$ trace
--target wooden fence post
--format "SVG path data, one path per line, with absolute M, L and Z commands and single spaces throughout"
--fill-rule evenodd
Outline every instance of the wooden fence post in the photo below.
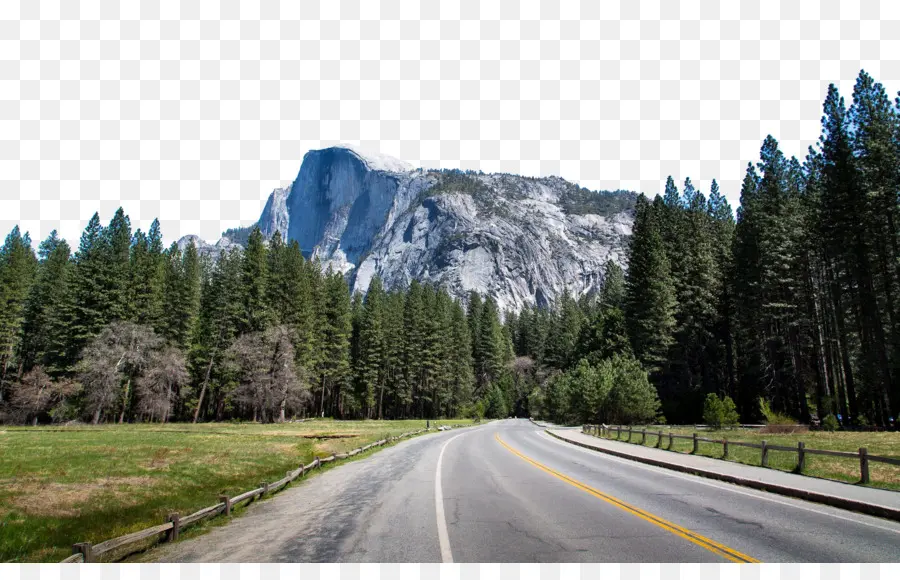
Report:
M 170 522 L 174 525 L 171 529 L 166 531 L 166 542 L 173 542 L 178 540 L 180 525 L 180 516 L 178 512 L 168 514 L 166 522 Z
M 642 433 L 641 441 L 641 445 L 643 445 L 645 444 L 646 434 L 646 429 L 642 429 L 641 435 Z
M 259 495 L 260 499 L 269 492 L 269 483 L 267 482 L 262 482 L 259 484 L 262 489 L 262 491 Z
M 299 466 L 300 473 L 299 473 L 298 477 L 300 477 L 304 476 L 305 472 L 305 466 L 301 463 Z
M 620 426 L 616 426 L 616 431 L 617 435 L 616 439 L 619 440 L 620 440 L 621 431 L 621 427 Z
M 723 444 L 723 458 L 727 458 L 728 456 L 728 440 L 723 438 L 722 442 Z
M 673 444 L 673 434 L 670 430 L 669 435 L 669 440 L 667 450 L 672 450 Z
M 656 446 L 656 448 L 661 448 L 661 445 L 663 437 L 663 432 L 660 430 L 658 433 L 658 438 Z
M 87 542 L 83 542 L 81 543 L 77 543 L 72 546 L 72 554 L 80 553 L 83 555 L 84 563 L 94 563 L 92 544 Z
M 797 469 L 798 473 L 802 473 L 805 468 L 805 443 L 801 441 L 798 444 L 798 458 Z
M 226 495 L 221 495 L 223 496 L 219 496 L 219 501 L 225 503 L 225 507 L 224 516 L 230 516 L 231 512 L 231 501 L 230 497 Z
M 632 429 L 629 425 L 628 430 L 628 437 L 627 442 L 629 442 L 630 444 L 632 437 Z
M 870 482 L 869 468 L 867 448 L 859 448 L 860 467 L 861 477 L 861 483 L 866 484 Z
M 693 433 L 693 443 L 692 454 L 696 454 L 698 450 L 698 442 L 697 433 Z
M 768 452 L 767 441 L 763 440 L 761 442 L 761 467 L 768 467 Z

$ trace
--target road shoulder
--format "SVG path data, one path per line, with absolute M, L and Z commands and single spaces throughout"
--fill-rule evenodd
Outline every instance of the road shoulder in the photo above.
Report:
M 725 462 L 710 458 L 676 453 L 598 438 L 570 429 L 546 429 L 548 434 L 564 442 L 599 452 L 655 466 L 727 482 L 765 491 L 893 520 L 900 521 L 900 493 L 887 490 L 874 489 L 735 463 Z

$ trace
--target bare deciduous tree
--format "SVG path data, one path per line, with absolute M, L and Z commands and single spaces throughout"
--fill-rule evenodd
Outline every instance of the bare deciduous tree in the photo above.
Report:
M 228 358 L 239 380 L 239 385 L 230 396 L 240 404 L 252 407 L 254 421 L 258 419 L 264 421 L 273 420 L 285 421 L 288 410 L 292 410 L 302 404 L 308 397 L 308 391 L 298 378 L 294 364 L 294 349 L 291 339 L 291 331 L 285 326 L 278 326 L 263 332 L 246 334 L 233 343 L 228 352 Z
M 150 327 L 126 322 L 113 322 L 90 341 L 83 351 L 80 366 L 80 378 L 85 390 L 86 408 L 93 414 L 92 423 L 97 424 L 102 413 L 110 409 L 117 403 L 121 403 L 121 411 L 117 422 L 122 423 L 127 409 L 132 382 L 147 368 L 153 353 L 162 343 L 162 339 L 156 335 Z
M 17 421 L 24 422 L 31 420 L 32 425 L 36 425 L 40 415 L 49 412 L 53 415 L 53 410 L 59 408 L 66 403 L 66 399 L 77 393 L 80 389 L 80 385 L 66 379 L 55 381 L 43 371 L 42 367 L 37 366 L 27 373 L 15 385 L 11 396 L 10 405 L 13 414 Z
M 156 420 L 167 421 L 179 389 L 188 382 L 189 378 L 184 357 L 175 347 L 168 347 L 151 355 L 149 363 L 143 375 L 138 378 L 136 383 L 137 409 L 141 414 L 146 414 L 151 421 Z

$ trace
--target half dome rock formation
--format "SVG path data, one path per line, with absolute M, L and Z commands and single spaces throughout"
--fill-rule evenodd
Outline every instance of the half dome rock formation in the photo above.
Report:
M 529 304 L 547 305 L 567 290 L 575 296 L 596 292 L 602 284 L 604 265 L 609 258 L 625 267 L 625 252 L 632 229 L 636 193 L 625 191 L 590 191 L 558 177 L 539 178 L 465 171 L 415 169 L 401 161 L 387 156 L 366 154 L 345 145 L 307 152 L 293 184 L 273 191 L 257 224 L 268 238 L 277 231 L 299 243 L 305 255 L 346 274 L 355 290 L 365 292 L 373 275 L 381 276 L 386 287 L 405 287 L 412 279 L 444 286 L 453 295 L 461 298 L 473 290 L 492 296 L 501 309 L 516 311 Z M 240 244 L 250 228 L 226 231 L 226 237 Z

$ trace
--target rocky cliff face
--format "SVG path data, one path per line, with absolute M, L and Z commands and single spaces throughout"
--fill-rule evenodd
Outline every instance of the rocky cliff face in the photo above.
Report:
M 405 287 L 412 279 L 444 285 L 452 294 L 461 297 L 474 290 L 494 296 L 501 308 L 516 310 L 527 304 L 549 304 L 566 289 L 576 295 L 594 292 L 602 285 L 603 266 L 609 258 L 623 265 L 626 245 L 631 232 L 636 194 L 629 192 L 591 192 L 559 178 L 530 178 L 513 175 L 415 169 L 390 157 L 366 155 L 344 146 L 307 152 L 295 181 L 289 187 L 273 191 L 257 224 L 268 237 L 278 231 L 298 241 L 305 254 L 347 274 L 354 288 L 364 292 L 373 276 L 379 275 L 388 287 Z M 240 243 L 240 229 L 226 237 Z

